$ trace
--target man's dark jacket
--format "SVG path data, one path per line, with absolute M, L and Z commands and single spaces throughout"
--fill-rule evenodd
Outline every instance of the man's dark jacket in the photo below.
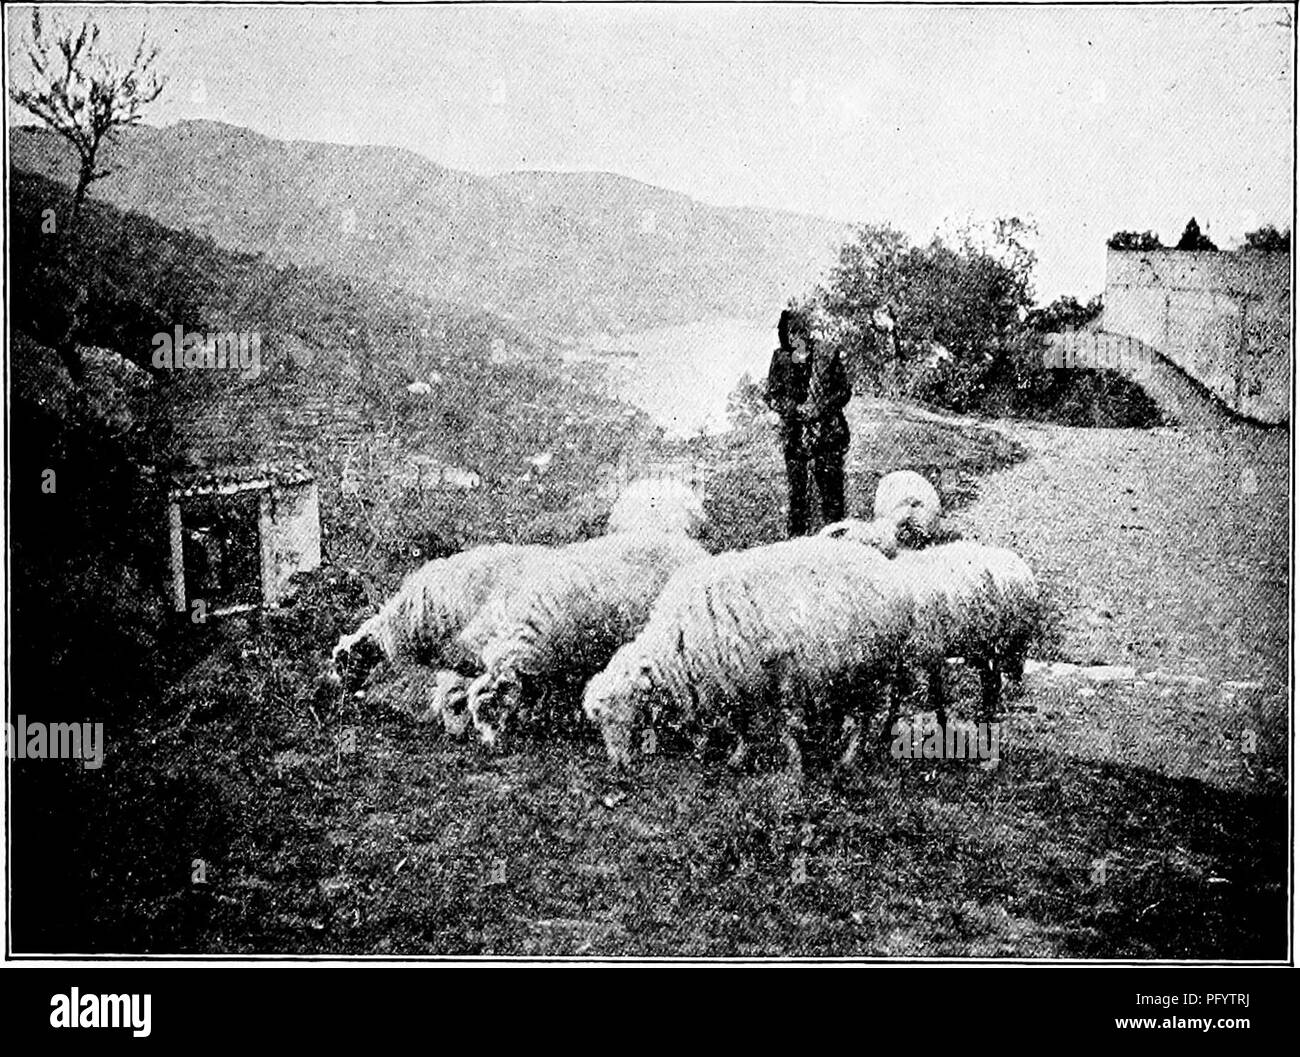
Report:
M 849 446 L 849 429 L 842 410 L 852 396 L 847 374 L 837 351 L 815 346 L 803 364 L 794 362 L 790 350 L 778 348 L 773 354 L 767 380 L 765 397 L 767 404 L 780 416 L 782 441 L 787 456 L 808 458 L 818 454 L 843 454 Z

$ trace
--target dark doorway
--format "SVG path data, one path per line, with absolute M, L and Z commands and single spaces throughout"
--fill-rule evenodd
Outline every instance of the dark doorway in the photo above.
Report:
M 259 492 L 251 491 L 229 495 L 204 495 L 183 499 L 181 503 L 184 572 L 187 608 L 197 599 L 203 600 L 209 613 L 234 606 L 258 605 L 261 601 L 261 545 L 259 527 Z

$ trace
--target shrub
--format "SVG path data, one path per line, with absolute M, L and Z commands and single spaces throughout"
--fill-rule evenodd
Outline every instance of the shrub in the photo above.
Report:
M 1192 217 L 1189 221 L 1175 249 L 1182 251 L 1217 251 L 1218 247 L 1205 235 L 1201 231 L 1196 219 Z
M 1159 250 L 1164 248 L 1158 236 L 1152 231 L 1137 232 L 1131 231 L 1118 231 L 1107 240 L 1107 246 L 1111 249 L 1123 251 L 1142 251 Z
M 1291 244 L 1291 235 L 1290 228 L 1280 231 L 1274 226 L 1270 224 L 1245 234 L 1245 248 L 1249 250 L 1276 252 L 1289 252 Z
M 1026 316 L 1025 327 L 1030 330 L 1042 334 L 1060 333 L 1079 329 L 1101 316 L 1104 308 L 1102 296 L 1097 295 L 1084 304 L 1071 296 L 1061 296 L 1048 305 L 1031 310 Z

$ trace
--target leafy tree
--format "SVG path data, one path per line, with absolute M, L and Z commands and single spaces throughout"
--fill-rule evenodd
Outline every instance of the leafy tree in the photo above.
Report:
M 1280 231 L 1273 225 L 1269 224 L 1245 234 L 1246 248 L 1252 250 L 1278 252 L 1289 252 L 1291 245 L 1291 235 L 1290 228 Z
M 858 319 L 864 326 L 873 313 L 883 305 L 896 304 L 906 286 L 905 261 L 910 251 L 908 236 L 888 225 L 861 225 L 856 229 L 855 239 L 840 248 L 837 264 L 833 268 L 821 299 L 827 312 L 836 317 Z
M 1193 216 L 1189 221 L 1176 247 L 1179 251 L 1217 251 L 1218 247 L 1206 236 L 1202 233 L 1196 220 Z
M 1156 233 L 1149 231 L 1140 232 L 1126 231 L 1119 231 L 1112 235 L 1107 242 L 1108 247 L 1115 250 L 1128 251 L 1148 251 L 1164 249 Z
M 1101 296 L 1082 303 L 1069 296 L 1033 309 L 1031 226 L 1012 217 L 982 229 L 970 227 L 916 246 L 899 230 L 883 224 L 858 227 L 814 299 L 825 319 L 824 334 L 847 356 L 856 390 L 925 401 L 964 413 L 1023 416 L 1082 426 L 1146 427 L 1160 421 L 1158 409 L 1135 382 L 1112 370 L 1053 370 L 1045 357 L 1044 334 L 1083 325 L 1101 314 Z M 1121 240 L 1126 247 L 1160 245 L 1149 231 Z
M 12 100 L 32 113 L 72 145 L 79 157 L 79 172 L 69 225 L 76 222 L 90 184 L 112 172 L 98 167 L 97 159 L 102 142 L 117 128 L 135 125 L 142 119 L 142 108 L 157 99 L 166 84 L 150 69 L 158 53 L 156 48 L 147 52 L 144 34 L 129 65 L 124 65 L 98 50 L 99 28 L 86 20 L 78 30 L 52 24 L 48 36 L 43 28 L 39 5 L 32 10 L 32 43 L 27 53 L 35 74 L 33 87 L 10 89 Z
M 729 424 L 734 428 L 742 430 L 764 419 L 769 413 L 764 397 L 764 387 L 747 372 L 742 375 L 733 391 L 728 395 L 726 412 Z
M 912 245 L 904 234 L 885 224 L 858 227 L 853 241 L 844 246 L 818 298 L 829 320 L 828 337 L 843 349 L 857 383 L 866 381 L 883 390 L 903 389 L 954 407 L 967 407 L 984 386 L 986 375 L 1006 353 L 1032 300 L 1031 278 L 1035 257 L 1029 244 L 1034 228 L 1015 217 L 997 221 L 987 231 L 968 227 L 947 239 L 937 236 L 924 246 Z M 918 389 L 917 379 L 925 375 L 925 385 Z M 935 357 L 941 347 L 948 355 Z

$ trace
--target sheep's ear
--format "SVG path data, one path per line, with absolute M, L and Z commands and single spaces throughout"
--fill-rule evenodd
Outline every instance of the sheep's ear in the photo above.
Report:
M 642 690 L 650 690 L 652 687 L 652 667 L 648 661 L 643 661 L 638 668 L 635 679 L 635 685 Z

